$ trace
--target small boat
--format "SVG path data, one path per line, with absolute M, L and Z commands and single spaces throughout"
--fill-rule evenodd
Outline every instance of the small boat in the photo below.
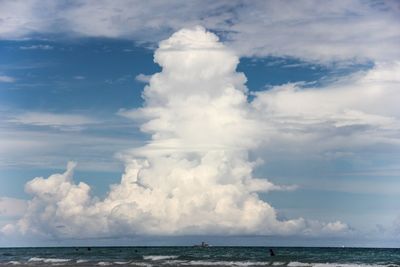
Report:
M 197 244 L 192 246 L 195 247 L 199 247 L 204 248 L 209 247 L 211 246 L 207 243 L 203 241 L 201 244 Z

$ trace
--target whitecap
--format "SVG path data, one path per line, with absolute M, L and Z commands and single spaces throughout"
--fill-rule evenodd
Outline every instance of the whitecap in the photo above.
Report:
M 71 259 L 55 258 L 45 258 L 37 257 L 33 257 L 29 259 L 28 262 L 36 262 L 53 263 L 61 263 L 71 261 Z
M 97 265 L 104 266 L 112 265 L 112 263 L 110 262 L 106 262 L 100 261 L 102 262 L 98 262 Z
M 33 257 L 29 259 L 28 262 L 32 262 L 43 261 L 44 259 L 45 258 Z
M 286 263 L 284 262 L 272 262 L 272 265 L 275 266 L 279 266 L 286 265 Z
M 395 265 L 390 265 L 372 264 L 367 264 L 359 263 L 361 264 L 353 263 L 317 263 L 312 266 L 314 267 L 384 267 L 393 266 Z
M 172 255 L 150 255 L 146 256 L 143 256 L 143 259 L 146 260 L 158 261 L 163 260 L 174 259 L 178 258 L 178 256 Z
M 10 261 L 8 262 L 7 263 L 7 264 L 12 265 L 17 265 L 22 264 L 18 261 Z
M 366 264 L 360 263 L 361 264 L 353 263 L 311 263 L 295 262 L 291 262 L 286 266 L 291 267 L 385 267 L 394 266 L 392 265 L 370 264 Z
M 163 264 L 176 266 L 182 264 L 182 263 L 186 263 L 188 261 L 186 260 L 167 260 L 163 262 Z
M 309 266 L 313 266 L 312 263 L 307 263 L 299 262 L 293 261 L 295 262 L 288 262 L 290 263 L 286 266 L 293 267 L 302 267 Z
M 269 265 L 269 262 L 262 262 L 242 261 L 206 261 L 198 260 L 196 261 L 191 261 L 184 263 L 180 264 L 182 265 L 186 265 L 191 266 L 191 265 L 204 266 L 264 266 Z
M 129 264 L 136 266 L 137 266 L 152 267 L 153 265 L 148 263 L 140 262 L 132 262 Z

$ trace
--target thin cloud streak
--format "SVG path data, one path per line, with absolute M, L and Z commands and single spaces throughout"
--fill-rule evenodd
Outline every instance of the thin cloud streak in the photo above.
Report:
M 10 76 L 4 75 L 0 75 L 0 84 L 1 82 L 6 83 L 13 83 L 17 80 L 15 78 Z
M 39 126 L 64 127 L 69 127 L 86 125 L 100 123 L 96 120 L 86 116 L 73 114 L 62 114 L 39 112 L 27 112 L 25 113 L 16 115 L 8 119 L 8 122 L 16 123 L 21 124 Z

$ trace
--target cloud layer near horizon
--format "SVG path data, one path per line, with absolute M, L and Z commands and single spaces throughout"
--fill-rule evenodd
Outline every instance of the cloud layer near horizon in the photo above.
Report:
M 26 192 L 32 195 L 26 213 L 16 226 L 6 225 L 1 231 L 7 235 L 17 232 L 55 238 L 68 237 L 78 237 L 119 236 L 141 234 L 173 235 L 180 234 L 278 234 L 323 235 L 342 234 L 350 231 L 348 226 L 340 221 L 324 223 L 301 218 L 285 220 L 278 219 L 276 210 L 266 202 L 260 199 L 257 192 L 267 192 L 273 190 L 290 190 L 294 187 L 275 185 L 267 180 L 254 177 L 253 173 L 256 163 L 249 159 L 249 152 L 266 142 L 269 136 L 269 111 L 264 112 L 262 108 L 271 108 L 260 93 L 253 102 L 249 102 L 243 73 L 235 72 L 239 59 L 232 51 L 219 42 L 218 37 L 201 27 L 179 30 L 160 44 L 155 53 L 155 61 L 162 67 L 162 71 L 153 75 L 144 90 L 144 105 L 141 109 L 120 111 L 122 115 L 141 121 L 141 130 L 151 135 L 151 139 L 146 146 L 127 151 L 120 156 L 127 165 L 120 184 L 112 185 L 107 196 L 101 200 L 90 195 L 90 187 L 82 182 L 76 184 L 73 180 L 74 163 L 69 164 L 64 174 L 54 174 L 47 178 L 37 177 L 26 184 Z

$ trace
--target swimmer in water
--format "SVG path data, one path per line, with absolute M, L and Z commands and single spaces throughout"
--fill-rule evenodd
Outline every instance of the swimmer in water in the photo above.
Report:
M 275 254 L 273 250 L 271 249 L 269 249 L 269 252 L 271 257 L 274 256 L 275 256 Z

